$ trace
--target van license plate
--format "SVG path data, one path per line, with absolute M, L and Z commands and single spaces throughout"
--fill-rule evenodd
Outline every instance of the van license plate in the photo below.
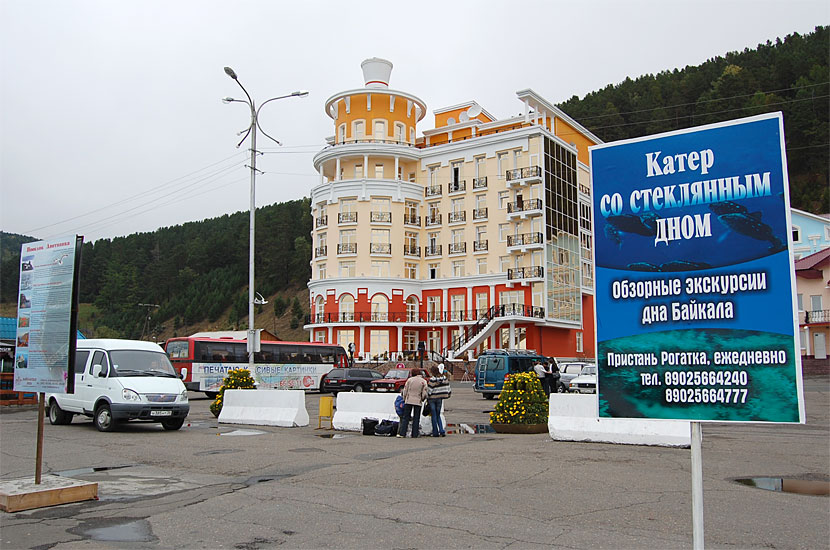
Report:
M 150 416 L 170 416 L 172 415 L 172 411 L 168 410 L 151 410 L 150 412 Z

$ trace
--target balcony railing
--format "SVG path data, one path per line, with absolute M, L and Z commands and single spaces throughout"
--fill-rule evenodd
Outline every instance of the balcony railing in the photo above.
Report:
M 419 216 L 408 214 L 404 214 L 404 224 L 407 225 L 416 226 L 420 227 L 421 223 L 421 220 Z
M 370 214 L 370 222 L 375 223 L 391 223 L 392 218 L 391 212 L 372 211 Z
M 466 189 L 466 180 L 459 180 L 461 181 L 456 181 L 448 183 L 448 193 L 464 192 Z
M 473 189 L 480 189 L 487 188 L 487 177 L 485 176 L 486 177 L 474 178 L 473 181 L 472 185 Z
M 494 319 L 504 317 L 515 316 L 531 317 L 545 319 L 545 309 L 535 306 L 527 306 L 523 304 L 505 304 L 503 305 L 493 306 L 483 312 L 480 311 L 476 312 L 477 316 L 476 323 L 468 326 L 461 327 L 461 333 L 452 340 L 450 348 L 454 350 L 458 349 L 477 335 Z
M 328 216 L 318 216 L 316 220 L 316 227 L 319 228 L 326 227 L 327 225 L 328 220 Z
M 507 235 L 507 247 L 537 244 L 543 244 L 543 235 L 540 233 L 532 233 L 516 235 Z
M 531 266 L 533 267 L 513 268 L 508 268 L 508 280 L 525 279 L 533 279 L 542 278 L 544 275 L 544 268 L 541 266 Z
M 527 211 L 540 210 L 542 209 L 542 199 L 529 199 L 527 200 L 519 201 L 508 203 L 508 213 L 514 213 Z
M 325 246 L 320 246 L 315 248 L 315 257 L 323 257 L 327 255 L 327 247 Z
M 357 216 L 357 212 L 342 212 L 338 214 L 338 224 L 349 223 L 356 223 L 358 218 Z
M 450 212 L 448 215 L 448 223 L 457 223 L 466 221 L 466 211 L 461 211 L 459 212 Z
M 370 254 L 391 254 L 391 243 L 370 243 Z
M 412 245 L 404 245 L 404 255 L 411 256 L 415 256 L 420 257 L 420 247 Z
M 357 243 L 342 243 L 337 245 L 337 254 L 357 254 Z
M 442 224 L 441 219 L 442 219 L 441 214 L 437 214 L 433 215 L 427 216 L 425 218 L 425 226 L 433 226 Z
M 317 323 L 384 322 L 399 323 L 440 323 L 479 322 L 474 325 L 466 327 L 464 330 L 476 328 L 483 320 L 485 325 L 490 319 L 499 317 L 518 316 L 538 318 L 544 318 L 546 312 L 542 307 L 528 306 L 521 304 L 507 304 L 492 307 L 484 310 L 426 311 L 412 311 L 364 312 L 316 313 L 305 317 L 306 325 L 312 322 Z
M 425 197 L 438 196 L 442 196 L 442 186 L 438 185 L 433 186 L 425 187 Z
M 810 323 L 817 323 L 830 322 L 830 310 L 824 309 L 826 310 L 819 310 L 805 311 L 805 324 Z
M 542 175 L 540 166 L 529 166 L 531 167 L 519 168 L 506 171 L 506 179 L 509 181 L 539 177 Z
M 478 241 L 473 241 L 473 250 L 474 252 L 478 252 L 487 251 L 488 249 L 488 241 L 486 240 L 480 240 Z
M 442 245 L 433 245 L 424 247 L 424 253 L 425 257 L 438 256 L 442 255 Z
M 448 254 L 459 254 L 466 253 L 466 242 L 461 242 L 457 243 L 450 243 L 448 247 Z
M 485 208 L 481 208 L 475 209 L 472 212 L 472 216 L 473 220 L 487 219 L 488 215 L 488 210 L 485 206 Z

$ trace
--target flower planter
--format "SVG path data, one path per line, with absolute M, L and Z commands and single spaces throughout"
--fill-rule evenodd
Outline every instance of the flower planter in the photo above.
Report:
M 548 424 L 516 424 L 490 423 L 496 433 L 520 434 L 529 434 L 548 433 Z

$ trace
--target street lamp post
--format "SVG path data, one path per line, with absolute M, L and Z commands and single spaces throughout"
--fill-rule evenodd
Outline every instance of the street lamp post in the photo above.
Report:
M 256 159 L 258 152 L 256 148 L 257 129 L 278 145 L 281 145 L 279 141 L 270 136 L 259 126 L 258 119 L 259 112 L 264 105 L 272 101 L 289 97 L 304 97 L 308 96 L 308 91 L 296 91 L 286 95 L 271 98 L 262 103 L 258 108 L 248 92 L 239 81 L 235 72 L 229 67 L 224 67 L 225 73 L 235 81 L 245 94 L 248 100 L 242 100 L 226 97 L 222 101 L 226 103 L 237 102 L 247 104 L 250 110 L 251 118 L 249 126 L 244 132 L 244 136 L 237 145 L 238 148 L 247 138 L 249 134 L 251 138 L 251 158 L 249 167 L 251 172 L 250 190 L 249 235 L 249 279 L 247 347 L 249 372 L 254 373 L 254 358 L 256 335 L 256 331 L 254 327 L 254 306 L 256 302 L 254 284 L 255 280 L 254 269 L 255 245 L 255 181 L 257 172 Z

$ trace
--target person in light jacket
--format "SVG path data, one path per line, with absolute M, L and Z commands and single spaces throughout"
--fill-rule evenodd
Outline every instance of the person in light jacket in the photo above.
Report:
M 397 437 L 405 437 L 410 420 L 412 421 L 412 432 L 411 437 L 415 438 L 419 436 L 419 429 L 421 410 L 421 405 L 427 396 L 427 382 L 423 377 L 420 369 L 414 369 L 415 375 L 409 378 L 406 382 L 402 391 L 402 395 L 404 399 L 404 413 L 399 426 L 399 432 Z
M 430 409 L 432 425 L 432 436 L 435 437 L 445 436 L 445 428 L 440 417 L 444 399 L 450 398 L 451 392 L 451 388 L 448 380 L 443 374 L 443 364 L 429 368 L 431 376 L 428 381 L 427 399 Z

